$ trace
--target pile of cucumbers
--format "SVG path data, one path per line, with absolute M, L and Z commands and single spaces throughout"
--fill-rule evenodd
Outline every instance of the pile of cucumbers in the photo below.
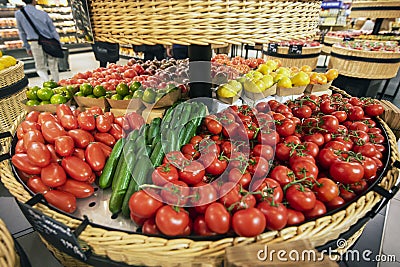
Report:
M 176 104 L 168 109 L 163 118 L 154 118 L 150 124 L 144 124 L 139 130 L 135 130 L 131 132 L 124 138 L 119 139 L 115 145 L 99 179 L 99 184 L 100 188 L 105 189 L 111 187 L 112 191 L 111 197 L 109 201 L 109 210 L 114 214 L 122 213 L 125 217 L 129 218 L 130 213 L 129 206 L 129 199 L 138 190 L 140 186 L 147 183 L 151 183 L 151 176 L 153 169 L 161 165 L 165 154 L 171 151 L 179 151 L 182 146 L 188 143 L 192 137 L 196 135 L 196 131 L 207 112 L 207 108 L 203 103 L 197 102 L 183 102 Z

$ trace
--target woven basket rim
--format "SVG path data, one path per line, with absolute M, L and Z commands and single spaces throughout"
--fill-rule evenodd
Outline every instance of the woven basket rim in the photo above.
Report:
M 2 76 L 9 72 L 15 72 L 15 70 L 22 66 L 24 66 L 24 65 L 23 61 L 17 60 L 16 64 L 13 66 L 11 66 L 2 70 L 0 70 L 0 76 Z
M 344 47 L 338 44 L 334 44 L 333 46 L 332 44 L 332 52 L 340 53 L 342 52 L 346 52 L 346 55 L 351 55 L 361 57 L 371 57 L 372 54 L 374 58 L 381 58 L 379 57 L 388 58 L 400 58 L 400 52 L 380 51 L 372 51 L 358 50 L 350 48 Z
M 358 1 L 354 2 L 353 0 L 351 7 L 372 7 L 389 6 L 400 6 L 400 2 L 398 1 Z

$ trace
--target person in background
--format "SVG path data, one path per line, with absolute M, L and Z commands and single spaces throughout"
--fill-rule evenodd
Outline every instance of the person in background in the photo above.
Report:
M 173 45 L 172 46 L 172 50 L 171 48 L 167 48 L 167 54 L 168 56 L 178 60 L 180 59 L 184 59 L 188 58 L 188 46 L 181 45 L 175 44 Z
M 49 79 L 47 67 L 48 66 L 53 80 L 59 82 L 58 59 L 47 54 L 43 50 L 41 46 L 38 42 L 38 36 L 22 12 L 19 9 L 15 14 L 20 38 L 23 42 L 23 46 L 29 56 L 33 56 L 35 62 L 36 72 L 43 81 L 48 81 Z M 60 40 L 59 34 L 57 32 L 52 20 L 46 12 L 36 9 L 36 0 L 22 0 L 26 5 L 24 9 L 27 14 L 31 19 L 33 23 L 42 35 L 47 38 L 53 38 Z
M 367 19 L 364 24 L 360 30 L 363 31 L 372 31 L 374 28 L 375 23 L 370 19 L 372 18 L 367 18 Z
M 164 46 L 162 45 L 141 45 L 139 46 L 133 46 L 134 51 L 137 52 L 143 52 L 144 56 L 144 61 L 150 60 L 154 60 L 155 57 L 157 60 L 161 60 L 166 58 L 166 50 Z
M 112 63 L 116 63 L 119 59 L 119 44 L 115 43 L 111 43 L 105 42 L 95 41 L 92 45 L 92 47 L 96 60 L 100 62 L 100 67 L 107 67 L 108 62 Z

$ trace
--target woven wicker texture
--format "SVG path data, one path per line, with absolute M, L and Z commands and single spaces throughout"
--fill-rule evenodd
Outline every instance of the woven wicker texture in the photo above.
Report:
M 158 44 L 168 45 L 175 44 L 189 45 L 193 44 L 204 45 L 243 44 L 267 43 L 273 41 L 297 39 L 304 39 L 315 35 L 318 27 L 319 15 L 321 1 L 313 0 L 309 1 L 297 0 L 262 1 L 216 0 L 168 0 L 164 1 L 146 0 L 125 1 L 121 0 L 103 0 L 97 1 L 89 0 L 92 26 L 96 40 L 124 44 L 132 44 L 136 45 L 145 44 L 151 45 Z
M 167 239 L 136 234 L 130 234 L 120 231 L 110 231 L 99 227 L 89 226 L 82 232 L 79 238 L 90 246 L 94 254 L 110 258 L 112 260 L 140 266 L 184 266 L 202 266 L 197 264 L 201 262 L 209 266 L 217 266 L 223 259 L 225 247 L 240 246 L 256 242 L 262 244 L 288 241 L 306 238 L 310 239 L 316 247 L 338 238 L 340 234 L 346 231 L 360 219 L 364 217 L 383 198 L 372 190 L 345 209 L 329 216 L 325 216 L 298 226 L 288 227 L 280 231 L 270 231 L 253 238 L 238 237 L 232 238 L 226 238 L 216 241 L 195 241 L 188 239 Z M 0 162 L 0 170 L 1 180 L 7 189 L 19 200 L 23 202 L 27 201 L 31 196 L 15 178 L 11 170 L 10 160 Z M 56 220 L 67 225 L 73 229 L 79 225 L 80 221 L 52 210 L 41 204 L 37 204 L 36 208 Z M 400 160 L 396 138 L 384 121 L 378 119 L 388 133 L 389 137 L 388 143 L 391 148 L 390 162 L 388 166 L 393 166 L 394 161 Z M 390 169 L 380 183 L 383 188 L 390 189 L 398 179 L 398 169 L 394 167 Z M 55 255 L 60 261 L 65 261 L 65 266 L 86 266 L 77 260 L 67 257 L 50 246 Z M 15 133 L 16 125 L 24 118 L 22 113 L 11 130 Z M 344 94 L 344 91 L 336 90 Z
M 0 89 L 14 84 L 19 81 L 23 79 L 25 75 L 24 72 L 24 63 L 21 61 L 17 61 L 17 64 L 15 65 L 0 71 Z
M 22 104 L 22 101 L 26 99 L 26 92 L 27 88 L 24 88 L 17 93 L 8 97 L 2 98 L 0 98 L 0 131 L 3 132 L 8 130 L 15 122 L 18 116 L 23 112 L 24 112 L 24 108 Z
M 322 45 L 315 47 L 303 47 L 302 50 L 302 55 L 306 55 L 315 54 L 315 57 L 307 58 L 288 58 L 282 57 L 278 55 L 270 56 L 272 55 L 265 56 L 265 60 L 272 59 L 278 59 L 282 62 L 282 66 L 287 66 L 296 67 L 300 68 L 305 65 L 309 65 L 314 70 L 317 66 L 319 54 L 320 54 L 322 49 Z M 278 49 L 277 53 L 280 54 L 284 54 L 284 55 L 288 54 L 289 48 L 287 47 L 278 47 Z M 266 46 L 264 49 L 267 50 Z
M 11 267 L 20 266 L 19 261 L 19 259 L 16 253 L 14 246 L 14 242 L 11 235 L 8 230 L 4 222 L 0 219 L 0 266 L 5 267 Z
M 328 68 L 334 68 L 338 69 L 339 73 L 342 75 L 350 77 L 372 79 L 387 79 L 392 78 L 396 76 L 399 68 L 400 67 L 400 63 L 385 63 L 365 62 L 357 60 L 351 60 L 339 58 L 332 55 L 329 62 Z M 389 59 L 400 59 L 400 53 L 385 52 L 365 51 L 346 48 L 335 45 L 332 48 L 331 53 L 334 53 L 345 56 L 353 56 L 363 58 L 367 58 L 380 60 Z
M 350 17 L 352 18 L 356 18 L 360 17 L 365 18 L 369 17 L 370 18 L 400 18 L 400 2 L 392 0 L 393 1 L 357 1 L 352 3 Z M 393 7 L 398 8 L 392 10 L 387 7 Z M 361 10 L 357 10 L 358 8 L 362 8 Z M 383 10 L 379 10 L 380 7 Z
M 325 36 L 324 39 L 324 43 L 327 44 L 333 45 L 334 44 L 341 43 L 339 42 L 343 41 L 343 38 L 336 37 L 332 36 Z

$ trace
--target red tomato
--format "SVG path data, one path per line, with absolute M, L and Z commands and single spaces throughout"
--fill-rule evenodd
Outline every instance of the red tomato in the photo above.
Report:
M 159 229 L 158 229 L 154 218 L 150 218 L 145 220 L 142 227 L 142 231 L 144 234 L 159 235 L 160 233 Z
M 330 210 L 332 210 L 340 207 L 344 205 L 345 204 L 345 200 L 342 197 L 338 196 L 334 198 L 330 201 L 326 203 L 325 203 L 327 208 Z
M 240 188 L 241 187 L 237 184 L 232 182 L 226 182 L 220 187 L 219 192 L 220 199 L 219 200 L 224 206 L 228 208 L 233 205 L 239 203 L 241 199 L 241 196 L 239 192 Z
M 309 210 L 303 211 L 303 213 L 307 219 L 313 219 L 319 217 L 320 217 L 326 213 L 326 208 L 323 202 L 316 200 L 315 204 L 313 208 Z
M 51 155 L 51 162 L 54 163 L 59 163 L 61 160 L 61 158 L 57 155 L 54 145 L 51 144 L 47 144 L 46 146 L 49 151 Z
M 279 165 L 277 165 L 269 174 L 271 178 L 272 179 L 278 182 L 280 186 L 284 186 L 294 180 L 294 174 L 292 170 L 285 166 Z
M 232 168 L 229 172 L 229 173 L 228 177 L 231 182 L 240 184 L 243 188 L 248 189 L 248 187 L 251 181 L 251 177 L 250 173 L 246 172 L 242 173 L 243 172 L 239 170 L 241 169 L 236 168 Z
M 164 234 L 170 236 L 174 236 L 183 235 L 185 229 L 189 224 L 190 219 L 188 213 L 182 208 L 174 208 L 170 206 L 163 206 L 157 211 L 155 219 L 156 224 L 158 229 Z
M 283 143 L 278 143 L 275 150 L 275 155 L 276 159 L 277 159 L 281 161 L 288 161 L 290 157 L 290 153 L 292 149 L 287 144 Z
M 205 220 L 204 215 L 198 215 L 195 219 L 193 223 L 193 231 L 196 235 L 205 236 L 209 236 L 216 235 L 216 233 L 212 231 L 208 228 Z
M 90 144 L 88 143 L 94 142 L 94 137 L 88 132 L 84 130 L 80 129 L 76 129 L 68 131 L 68 134 L 74 141 L 75 146 L 79 148 L 85 148 Z
M 315 134 L 307 135 L 303 136 L 303 141 L 308 142 L 312 142 L 316 144 L 320 147 L 325 144 L 325 139 L 323 135 L 320 133 L 313 133 Z
M 364 169 L 364 174 L 363 178 L 367 179 L 367 180 L 371 178 L 376 176 L 378 168 L 377 164 L 376 163 L 372 158 L 368 157 L 364 157 L 364 160 L 362 161 L 362 165 Z
M 162 207 L 163 203 L 153 197 L 144 191 L 141 190 L 134 193 L 129 200 L 129 208 L 132 214 L 138 217 L 143 218 L 149 218 L 154 217 L 158 209 Z
M 69 176 L 74 179 L 80 181 L 88 181 L 90 178 L 92 174 L 92 170 L 91 168 L 86 162 L 79 158 L 75 156 L 70 156 L 68 157 L 64 157 L 61 164 L 64 169 Z
M 307 176 L 307 180 L 311 180 L 312 181 L 318 177 L 318 167 L 312 162 L 306 159 L 300 159 L 292 163 L 291 168 L 293 171 L 296 177 L 300 179 L 306 178 Z
M 343 143 L 339 141 L 330 141 L 324 145 L 324 148 L 327 149 L 329 148 L 335 151 L 336 150 L 348 151 L 349 150 L 347 146 Z
M 40 114 L 40 112 L 38 111 L 31 111 L 26 115 L 25 120 L 28 121 L 34 122 L 36 123 L 38 122 L 38 118 Z
M 347 113 L 344 111 L 333 111 L 335 112 L 330 113 L 338 119 L 339 123 L 341 123 L 347 120 Z
M 275 131 L 261 129 L 257 136 L 257 140 L 260 144 L 265 145 L 269 145 L 273 147 L 280 141 L 280 137 L 278 133 Z
M 205 171 L 203 166 L 200 162 L 194 161 L 190 161 L 188 165 L 184 166 L 183 168 L 178 171 L 180 179 L 189 185 L 193 185 L 199 183 L 203 178 L 205 174 Z
M 54 146 L 55 150 L 59 156 L 63 157 L 70 156 L 73 154 L 74 150 L 74 140 L 69 136 L 61 136 L 55 139 L 55 141 Z
M 249 164 L 247 168 L 247 169 L 251 175 L 252 173 L 253 179 L 257 178 L 266 177 L 266 176 L 269 172 L 269 162 L 265 159 L 261 157 L 251 157 L 249 160 Z
M 348 202 L 352 200 L 357 196 L 353 191 L 342 186 L 341 186 L 339 190 L 340 192 L 339 196 L 346 202 Z
M 186 183 L 182 181 L 176 180 L 175 181 L 171 181 L 171 182 L 164 185 L 162 190 L 161 191 L 161 195 L 163 202 L 169 205 L 180 206 L 181 206 L 185 205 L 188 200 L 189 192 L 190 194 L 190 189 Z
M 62 126 L 65 130 L 70 130 L 79 128 L 78 127 L 78 123 L 77 118 L 73 115 L 64 115 L 64 116 L 60 118 L 60 122 Z
M 288 208 L 287 207 L 287 212 L 288 216 L 287 225 L 290 226 L 297 225 L 305 221 L 305 217 L 303 213 L 299 211 Z
M 370 141 L 374 144 L 382 144 L 385 140 L 384 136 L 380 134 L 370 134 Z
M 79 148 L 75 148 L 73 153 L 72 155 L 77 157 L 84 161 L 86 160 L 85 157 L 85 151 L 83 149 Z
M 312 109 L 308 106 L 306 105 L 302 105 L 304 106 L 296 107 L 292 110 L 294 116 L 295 116 L 302 119 L 303 118 L 307 118 L 311 117 L 312 113 Z
M 332 150 L 328 148 L 325 148 L 321 150 L 318 156 L 318 160 L 319 166 L 320 166 L 325 169 L 329 169 L 332 164 L 337 161 L 339 161 L 339 155 L 335 154 L 336 153 Z
M 24 141 L 23 139 L 19 139 L 16 144 L 15 149 L 15 154 L 26 153 L 26 150 L 24 145 Z
M 103 111 L 100 107 L 96 106 L 92 106 L 94 107 L 91 107 L 84 112 L 86 112 L 93 115 L 103 115 Z
M 276 123 L 276 130 L 279 134 L 279 135 L 284 137 L 292 135 L 295 133 L 296 127 L 295 123 L 292 120 L 288 119 L 283 119 L 285 120 Z
M 319 178 L 316 184 L 312 188 L 316 195 L 318 200 L 322 201 L 323 202 L 329 202 L 339 195 L 339 189 L 336 183 L 330 179 L 328 178 Z
M 231 217 L 229 213 L 226 209 L 224 205 L 220 203 L 212 203 L 207 209 L 205 213 L 205 219 L 207 227 L 212 231 L 217 233 L 220 234 L 224 234 L 228 232 L 230 228 L 231 222 Z
M 43 112 L 39 114 L 38 119 L 38 123 L 41 127 L 45 122 L 50 121 L 57 122 L 57 120 L 54 115 L 49 112 Z
M 28 188 L 34 193 L 39 193 L 44 194 L 51 190 L 50 189 L 50 188 L 43 183 L 42 179 L 38 176 L 32 176 L 28 178 L 27 184 Z
M 62 187 L 57 188 L 63 191 L 68 192 L 72 194 L 77 198 L 86 198 L 94 194 L 94 188 L 89 184 L 85 182 L 82 182 L 71 179 L 67 179 L 65 183 L 61 186 Z
M 281 203 L 275 203 L 273 204 L 267 201 L 261 201 L 257 206 L 257 207 L 264 215 L 266 219 L 266 228 L 270 230 L 279 230 L 283 229 L 286 225 L 288 220 L 288 212 L 286 207 Z
M 106 158 L 103 152 L 102 147 L 98 144 L 100 143 L 93 142 L 95 143 L 91 143 L 86 147 L 85 154 L 85 158 L 90 167 L 93 171 L 99 171 L 103 170 L 106 160 Z
M 210 119 L 206 124 L 207 130 L 212 134 L 217 135 L 221 133 L 222 131 L 222 124 L 218 121 L 214 119 Z
M 316 198 L 315 194 L 308 188 L 296 184 L 291 186 L 286 190 L 286 199 L 291 207 L 296 210 L 301 211 L 309 210 L 313 208 L 315 206 Z
M 359 121 L 355 121 L 357 122 L 353 122 L 349 127 L 349 130 L 358 130 L 366 132 L 370 131 L 369 130 L 369 129 L 368 125 L 363 122 Z
M 123 137 L 123 129 L 119 125 L 114 123 L 114 124 L 111 125 L 111 130 L 110 128 L 109 132 L 116 140 L 118 140 Z
M 278 182 L 270 178 L 266 178 L 263 182 L 257 189 L 256 191 L 262 192 L 260 193 L 262 194 L 257 194 L 256 197 L 259 200 L 265 200 L 271 202 L 278 203 L 282 202 L 284 194 L 282 189 Z
M 328 99 L 324 100 L 320 103 L 320 109 L 322 113 L 327 114 L 332 114 L 335 110 L 336 112 L 336 108 L 332 105 L 331 106 L 331 101 Z
M 67 178 L 66 174 L 63 168 L 57 163 L 50 163 L 49 165 L 41 169 L 41 178 L 44 184 L 50 187 L 57 187 L 61 186 L 66 182 Z
M 32 175 L 39 175 L 41 172 L 41 168 L 35 165 L 33 165 L 26 154 L 16 154 L 12 156 L 12 162 L 15 167 L 21 171 L 27 174 Z
M 26 152 L 29 160 L 35 165 L 43 168 L 50 164 L 51 160 L 51 156 L 50 152 L 44 144 L 40 142 L 30 142 L 30 143 L 27 148 Z
M 222 159 L 215 157 L 213 161 L 206 167 L 205 171 L 209 174 L 216 176 L 218 176 L 220 175 L 226 170 L 228 163 L 225 159 Z
M 52 190 L 48 192 L 47 192 L 44 196 L 47 202 L 57 208 L 68 213 L 73 213 L 76 209 L 76 200 L 75 196 L 70 193 L 59 190 Z
M 48 142 L 53 144 L 56 138 L 62 136 L 66 135 L 66 132 L 62 126 L 58 123 L 50 120 L 51 121 L 47 121 L 42 124 L 41 129 L 44 139 Z
M 190 139 L 190 144 L 194 145 L 195 146 L 196 146 L 200 143 L 203 138 L 200 136 L 197 135 L 195 136 Z
M 57 117 L 60 121 L 65 115 L 73 115 L 71 108 L 68 105 L 64 104 L 58 104 L 56 110 Z
M 349 120 L 354 121 L 362 120 L 364 117 L 364 113 L 363 109 L 359 106 L 354 106 L 349 109 L 348 118 Z
M 312 142 L 303 142 L 304 149 L 303 153 L 304 152 L 309 155 L 310 155 L 314 158 L 318 157 L 319 149 L 318 145 Z
M 382 105 L 376 102 L 375 103 L 364 106 L 364 110 L 367 115 L 372 117 L 379 116 L 384 112 L 384 109 Z
M 96 129 L 96 121 L 95 117 L 92 113 L 88 112 L 83 112 L 79 114 L 77 118 L 78 124 L 79 126 L 82 130 L 91 131 Z M 108 123 L 108 120 L 107 121 Z
M 114 137 L 111 134 L 107 133 L 103 133 L 99 132 L 94 134 L 94 140 L 98 142 L 100 142 L 110 147 L 113 147 L 115 145 L 116 141 Z
M 100 146 L 100 147 L 105 157 L 108 158 L 110 155 L 112 151 L 112 148 L 111 147 L 106 145 L 106 144 L 99 142 L 96 143 Z
M 335 116 L 331 115 L 325 115 L 320 118 L 320 126 L 323 130 L 324 129 L 330 133 L 335 133 L 338 129 L 339 125 L 339 121 L 338 120 Z
M 266 219 L 263 213 L 259 209 L 255 208 L 247 208 L 249 209 L 240 210 L 235 213 L 232 218 L 232 227 L 236 234 L 240 235 L 238 236 L 252 237 L 256 236 L 260 234 L 264 231 L 266 224 Z
M 362 165 L 359 163 L 355 162 L 335 161 L 330 167 L 329 172 L 333 180 L 344 184 L 350 184 L 355 183 L 361 180 L 364 176 L 364 169 Z
M 41 132 L 37 130 L 31 130 L 27 132 L 23 135 L 23 143 L 25 151 L 26 151 L 29 146 L 31 142 L 38 142 L 43 143 L 45 142 L 43 136 Z
M 181 168 L 188 163 L 188 161 L 180 151 L 171 151 L 166 154 L 163 160 L 163 163 L 169 163 L 178 168 L 179 169 Z
M 375 156 L 377 152 L 376 147 L 374 144 L 368 142 L 362 145 L 354 145 L 353 150 L 356 153 L 361 153 L 363 156 L 368 157 L 373 157 Z
M 164 164 L 158 167 L 153 171 L 152 176 L 152 180 L 155 185 L 163 186 L 164 185 L 168 182 L 178 181 L 179 175 L 178 177 L 178 172 L 177 168 L 173 166 L 174 165 L 168 163 L 164 163 Z
M 96 128 L 100 133 L 104 133 L 108 132 L 111 128 L 112 121 L 104 115 L 100 115 L 98 116 L 97 116 L 95 120 L 96 120 L 95 125 L 96 123 Z
M 274 150 L 271 146 L 267 145 L 266 145 L 259 144 L 255 145 L 252 151 L 254 156 L 262 157 L 266 159 L 267 160 L 272 160 L 274 156 Z

